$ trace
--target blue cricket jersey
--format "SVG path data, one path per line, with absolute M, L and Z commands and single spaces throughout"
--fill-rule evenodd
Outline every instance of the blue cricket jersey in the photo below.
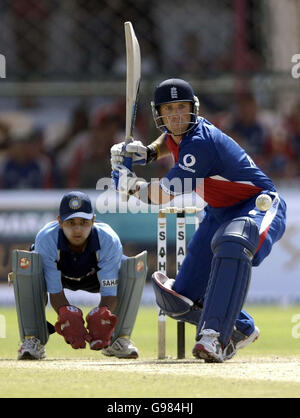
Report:
M 204 118 L 198 118 L 198 123 L 193 129 L 184 135 L 179 145 L 174 142 L 170 135 L 166 135 L 166 143 L 175 160 L 175 165 L 160 182 L 161 186 L 164 191 L 170 194 L 177 195 L 184 193 L 189 193 L 194 190 L 213 208 L 230 207 L 259 193 L 263 190 L 276 191 L 273 182 L 255 164 L 251 158 L 236 142 L 213 125 Z M 175 179 L 181 180 L 176 183 Z
M 67 240 L 57 221 L 53 221 L 45 225 L 38 233 L 35 240 L 35 250 L 41 255 L 43 262 L 44 275 L 48 293 L 60 293 L 64 287 L 70 288 L 74 290 L 80 289 L 87 290 L 84 284 L 92 280 L 97 282 L 98 279 L 100 290 L 102 296 L 116 296 L 119 271 L 123 254 L 122 245 L 118 236 L 109 225 L 102 223 L 95 223 L 88 238 L 87 246 L 82 254 L 78 254 L 73 252 L 69 249 Z

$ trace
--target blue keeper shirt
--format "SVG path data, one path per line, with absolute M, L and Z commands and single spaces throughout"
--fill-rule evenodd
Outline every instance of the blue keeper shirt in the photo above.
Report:
M 35 240 L 35 251 L 41 255 L 43 263 L 44 275 L 48 293 L 60 293 L 63 288 L 62 286 L 61 275 L 72 277 L 80 277 L 89 273 L 93 267 L 92 263 L 96 252 L 98 270 L 97 275 L 100 285 L 100 291 L 102 296 L 116 296 L 119 271 L 123 254 L 122 245 L 118 236 L 110 226 L 104 223 L 94 223 L 91 233 L 88 238 L 87 246 L 84 252 L 79 255 L 72 252 L 68 247 L 66 238 L 57 221 L 53 221 L 45 225 L 38 233 Z M 72 256 L 77 258 L 75 263 L 70 262 Z M 62 271 L 58 270 L 58 260 Z

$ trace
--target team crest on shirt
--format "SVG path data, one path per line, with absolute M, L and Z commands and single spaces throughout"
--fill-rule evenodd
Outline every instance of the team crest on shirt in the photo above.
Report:
M 82 200 L 80 198 L 76 197 L 72 198 L 69 202 L 69 207 L 73 210 L 78 210 L 82 205 Z
M 195 171 L 192 167 L 195 165 L 196 161 L 196 159 L 194 155 L 190 154 L 186 154 L 183 158 L 183 164 L 179 164 L 179 165 L 181 169 L 195 173 Z

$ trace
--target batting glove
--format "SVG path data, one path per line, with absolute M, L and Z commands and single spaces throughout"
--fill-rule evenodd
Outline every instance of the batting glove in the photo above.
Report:
M 141 141 L 135 140 L 127 144 L 124 142 L 116 144 L 111 147 L 111 165 L 113 170 L 118 165 L 124 165 L 124 161 L 125 157 L 129 157 L 132 161 L 132 165 L 146 165 L 148 161 L 148 155 L 149 151 L 148 147 L 144 146 Z
M 115 184 L 116 190 L 123 194 L 130 195 L 134 194 L 136 192 L 137 188 L 138 179 L 135 173 L 123 165 L 119 165 L 121 164 L 115 166 L 115 168 L 112 172 L 112 178 Z

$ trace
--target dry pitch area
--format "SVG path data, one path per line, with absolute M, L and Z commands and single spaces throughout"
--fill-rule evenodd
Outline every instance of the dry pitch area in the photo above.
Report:
M 3 372 L 6 369 L 38 371 L 48 370 L 54 372 L 87 372 L 91 371 L 117 373 L 139 373 L 147 375 L 166 375 L 172 377 L 185 375 L 185 376 L 209 378 L 242 379 L 249 380 L 253 379 L 261 381 L 298 383 L 300 388 L 300 356 L 293 358 L 267 357 L 263 358 L 251 357 L 246 357 L 233 359 L 223 364 L 206 364 L 201 361 L 196 360 L 127 360 L 123 359 L 103 360 L 90 360 L 80 359 L 76 360 L 60 359 L 50 359 L 37 362 L 8 360 L 1 360 L 0 365 Z
M 143 360 L 107 360 L 102 358 L 98 360 L 78 359 L 50 359 L 38 362 L 18 362 L 14 360 L 0 360 L 0 385 L 2 396 L 13 397 L 101 397 L 109 398 L 114 397 L 170 397 L 174 398 L 185 397 L 300 397 L 300 357 L 288 358 L 270 357 L 245 357 L 233 359 L 223 364 L 206 364 L 200 361 L 192 360 L 167 360 L 163 361 Z

